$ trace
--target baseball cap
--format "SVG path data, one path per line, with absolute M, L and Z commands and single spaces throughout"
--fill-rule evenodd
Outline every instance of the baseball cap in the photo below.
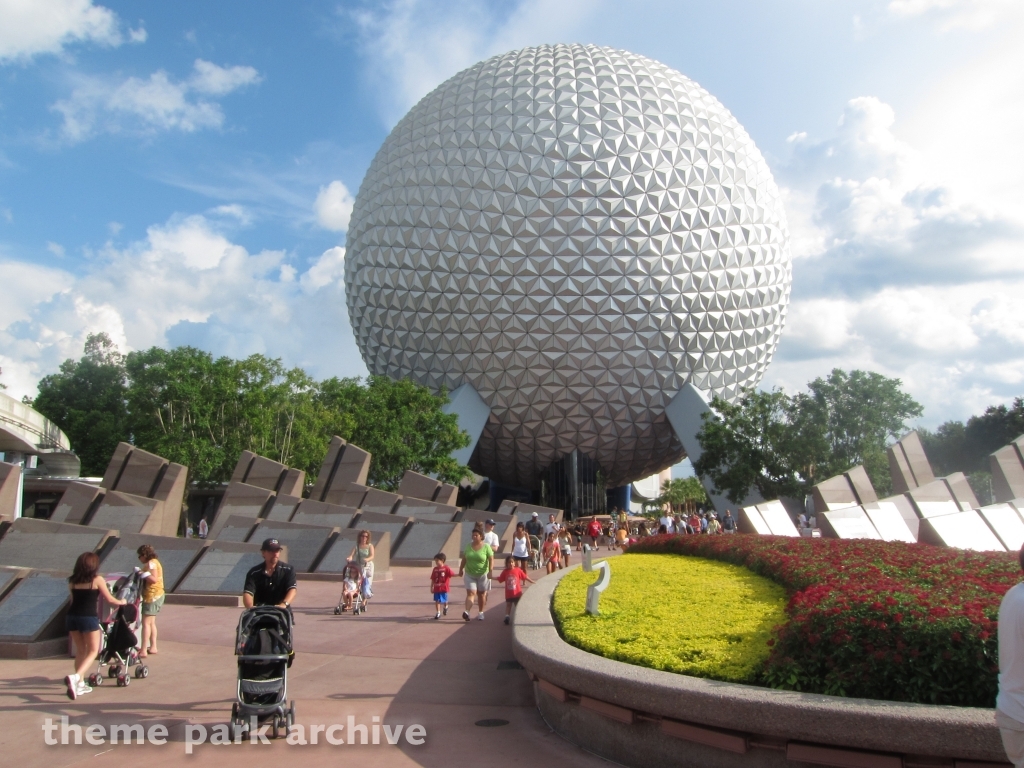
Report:
M 282 546 L 276 538 L 269 538 L 263 541 L 261 548 L 261 551 L 282 551 Z
M 532 515 L 532 517 L 539 517 L 539 513 L 535 512 L 533 512 Z
M 488 519 L 484 522 L 488 525 L 495 525 L 495 521 L 492 519 Z

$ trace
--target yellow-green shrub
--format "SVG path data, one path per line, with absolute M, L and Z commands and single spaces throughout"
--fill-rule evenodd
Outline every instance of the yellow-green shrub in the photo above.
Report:
M 694 557 L 653 554 L 628 554 L 610 560 L 611 580 L 600 601 L 601 616 L 594 617 L 584 613 L 587 587 L 598 576 L 578 569 L 564 577 L 554 593 L 553 611 L 557 625 L 565 641 L 584 650 L 624 662 L 682 674 L 733 682 L 754 682 L 769 653 L 768 643 L 774 627 L 786 622 L 784 588 L 740 566 Z

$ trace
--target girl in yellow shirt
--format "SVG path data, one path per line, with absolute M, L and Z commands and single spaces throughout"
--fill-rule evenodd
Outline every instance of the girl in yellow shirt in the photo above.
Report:
M 145 585 L 143 589 L 141 610 L 142 616 L 142 632 L 140 658 L 158 653 L 156 617 L 164 603 L 165 593 L 162 566 L 157 558 L 154 548 L 149 545 L 141 545 L 137 551 L 138 556 L 148 574 L 145 578 Z

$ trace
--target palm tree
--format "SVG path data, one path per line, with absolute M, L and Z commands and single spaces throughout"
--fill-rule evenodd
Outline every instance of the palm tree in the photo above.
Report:
M 663 505 L 667 503 L 674 514 L 679 512 L 680 508 L 687 513 L 695 511 L 697 506 L 708 502 L 708 498 L 704 488 L 699 479 L 695 477 L 689 478 L 679 478 L 665 481 L 662 486 L 662 492 L 656 501 Z
M 671 479 L 663 482 L 660 497 L 659 495 L 658 500 L 663 506 L 667 504 L 670 512 L 675 513 L 678 511 L 678 507 L 686 503 L 686 494 L 681 479 Z

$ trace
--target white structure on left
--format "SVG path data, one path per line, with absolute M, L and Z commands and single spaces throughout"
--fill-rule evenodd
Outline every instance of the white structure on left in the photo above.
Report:
M 70 445 L 67 436 L 52 422 L 30 407 L 5 394 L 0 393 L 0 519 L 13 520 L 21 516 L 24 481 L 24 469 L 36 468 L 39 455 L 59 452 L 70 452 Z

